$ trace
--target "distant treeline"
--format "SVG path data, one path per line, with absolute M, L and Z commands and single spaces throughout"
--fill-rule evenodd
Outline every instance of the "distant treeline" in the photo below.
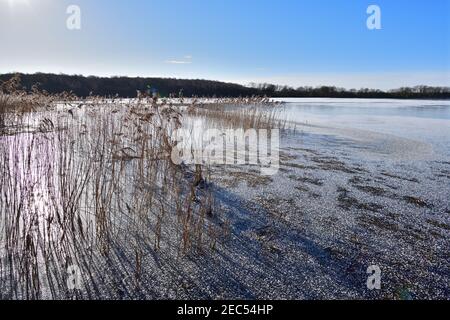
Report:
M 364 88 L 358 89 L 346 89 L 333 86 L 326 86 L 312 87 L 306 86 L 295 88 L 287 86 L 278 86 L 271 84 L 251 84 L 251 88 L 256 88 L 260 92 L 268 96 L 277 97 L 290 97 L 295 98 L 299 97 L 342 98 L 381 98 L 414 99 L 450 99 L 450 87 L 436 87 L 426 86 L 404 87 L 397 89 L 386 91 L 375 89 Z
M 209 80 L 192 80 L 168 78 L 114 77 L 107 78 L 103 77 L 90 76 L 36 73 L 37 74 L 20 74 L 22 86 L 29 91 L 32 86 L 37 84 L 40 89 L 51 93 L 72 92 L 78 96 L 83 97 L 91 95 L 129 97 L 136 97 L 138 91 L 144 92 L 150 89 L 157 90 L 162 97 L 166 97 L 173 93 L 178 96 L 181 92 L 185 97 L 197 96 L 208 97 L 237 97 L 257 95 L 257 96 L 280 97 L 362 98 L 390 98 L 413 99 L 450 99 L 450 87 L 434 87 L 426 86 L 406 87 L 388 91 L 384 91 L 366 88 L 349 90 L 332 86 L 308 87 L 301 87 L 295 88 L 270 84 L 252 84 L 248 86 Z M 0 81 L 9 80 L 15 74 L 1 74 Z

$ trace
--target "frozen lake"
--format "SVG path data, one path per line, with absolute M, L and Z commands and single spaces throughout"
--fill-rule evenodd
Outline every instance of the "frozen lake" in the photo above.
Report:
M 450 168 L 450 103 L 438 101 L 315 99 L 284 99 L 285 104 L 248 104 L 211 102 L 211 110 L 205 112 L 209 102 L 205 98 L 197 113 L 186 111 L 191 101 L 173 101 L 175 110 L 162 105 L 157 108 L 134 100 L 63 102 L 53 109 L 27 113 L 12 121 L 11 130 L 0 138 L 0 168 L 4 169 L 0 179 L 0 294 L 8 298 L 70 298 L 66 285 L 67 265 L 78 267 L 83 276 L 79 298 L 131 299 L 252 299 L 385 299 L 389 298 L 446 299 L 450 296 L 448 257 L 450 221 L 449 190 Z M 256 108 L 290 122 L 280 135 L 279 170 L 272 176 L 262 176 L 258 166 L 232 165 L 203 168 L 207 182 L 196 183 L 197 166 L 174 166 L 165 155 L 170 135 L 178 125 L 175 121 L 179 112 L 191 138 L 200 139 L 205 128 L 247 128 L 244 115 L 250 117 Z M 383 291 L 366 291 L 367 267 L 375 264 L 383 270 Z M 36 280 L 40 285 L 30 294 L 29 288 Z M 235 111 L 240 117 L 227 117 L 226 111 Z M 284 121 L 272 123 L 283 128 Z
M 284 113 L 288 120 L 319 127 L 333 131 L 332 133 L 358 139 L 380 140 L 381 136 L 385 140 L 394 140 L 398 143 L 400 139 L 411 147 L 415 145 L 420 147 L 421 152 L 432 152 L 436 158 L 444 158 L 450 156 L 450 101 L 431 100 L 349 99 L 288 98 L 287 98 L 277 100 L 286 102 Z

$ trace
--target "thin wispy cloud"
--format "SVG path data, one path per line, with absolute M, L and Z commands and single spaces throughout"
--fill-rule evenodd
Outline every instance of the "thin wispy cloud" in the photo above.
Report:
M 184 59 L 180 59 L 166 60 L 165 63 L 172 64 L 191 64 L 192 62 L 192 56 L 190 55 L 186 55 L 182 58 Z
M 172 64 L 191 64 L 192 62 L 193 61 L 177 60 L 166 60 L 165 63 Z

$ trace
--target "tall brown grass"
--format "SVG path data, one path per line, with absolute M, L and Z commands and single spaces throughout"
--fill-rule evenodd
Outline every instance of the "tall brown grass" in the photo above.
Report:
M 148 254 L 164 253 L 178 258 L 216 249 L 219 238 L 229 232 L 229 224 L 220 217 L 210 183 L 209 168 L 205 166 L 175 166 L 170 159 L 173 143 L 171 133 L 181 126 L 183 114 L 176 105 L 149 97 L 130 102 L 91 96 L 86 99 L 80 99 L 70 94 L 50 95 L 35 88 L 30 93 L 21 89 L 19 78 L 1 84 L 0 106 L 0 299 L 70 298 L 74 297 L 95 298 L 109 296 L 99 289 L 112 290 L 111 283 L 116 283 L 120 274 L 129 274 L 133 280 L 135 290 L 143 290 L 141 284 L 146 271 L 143 261 Z M 212 105 L 191 105 L 188 114 L 220 119 L 242 126 L 266 126 L 275 118 L 252 111 L 243 111 L 226 113 L 218 101 Z M 74 292 L 67 285 L 69 267 L 74 265 L 81 269 L 82 287 Z M 132 263 L 123 268 L 117 260 L 124 255 L 130 255 Z
M 189 115 L 195 117 L 202 118 L 214 123 L 215 127 L 219 126 L 223 128 L 238 128 L 246 130 L 252 128 L 257 129 L 284 128 L 286 125 L 286 120 L 280 115 L 283 107 L 281 103 L 273 101 L 267 98 L 253 97 L 249 98 L 228 98 L 207 100 L 203 101 L 200 99 L 194 99 L 191 104 L 187 109 Z

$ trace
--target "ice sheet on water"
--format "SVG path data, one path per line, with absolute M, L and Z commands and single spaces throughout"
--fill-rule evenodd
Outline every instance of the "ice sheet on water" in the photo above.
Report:
M 286 102 L 283 112 L 287 118 L 300 123 L 304 123 L 338 129 L 345 129 L 345 133 L 351 135 L 351 131 L 354 130 L 354 137 L 358 138 L 363 130 L 370 133 L 386 135 L 387 140 L 390 136 L 417 141 L 420 144 L 427 144 L 433 147 L 437 153 L 446 156 L 450 155 L 450 101 L 442 100 L 406 100 L 384 99 L 334 99 L 330 98 L 322 99 L 307 98 L 291 99 L 279 99 Z

